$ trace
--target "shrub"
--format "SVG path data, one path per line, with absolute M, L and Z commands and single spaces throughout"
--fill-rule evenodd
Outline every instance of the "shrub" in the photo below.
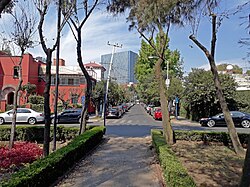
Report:
M 34 143 L 24 142 L 15 142 L 14 147 L 11 149 L 10 149 L 6 146 L 0 148 L 0 168 L 6 169 L 13 165 L 18 166 L 22 165 L 26 163 L 30 163 L 34 161 L 42 156 L 42 150 L 38 145 Z
M 38 160 L 29 165 L 18 172 L 13 174 L 9 180 L 4 180 L 0 182 L 0 186 L 4 187 L 8 187 L 27 186 L 38 187 L 49 186 L 55 182 L 61 176 L 66 172 L 78 161 L 82 158 L 102 140 L 103 135 L 105 131 L 105 127 L 96 127 L 89 130 L 78 136 L 66 146 L 52 153 L 48 156 L 44 158 Z
M 162 131 L 158 130 L 151 130 L 152 141 L 158 155 L 159 160 L 162 168 L 165 181 L 168 187 L 176 187 L 174 186 L 183 187 L 195 187 L 196 185 L 194 181 L 188 174 L 187 170 L 183 167 L 181 163 L 175 155 L 170 146 L 166 144 L 164 137 L 163 139 Z
M 31 109 L 32 109 L 38 112 L 43 112 L 44 110 L 44 104 L 31 104 Z
M 30 95 L 28 100 L 30 100 L 28 101 L 32 104 L 43 104 L 44 102 L 44 97 L 39 95 Z

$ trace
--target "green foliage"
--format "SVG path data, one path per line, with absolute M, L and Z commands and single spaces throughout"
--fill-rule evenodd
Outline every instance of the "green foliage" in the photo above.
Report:
M 250 76 L 250 70 L 248 70 L 247 69 L 246 74 Z
M 4 187 L 31 186 L 49 186 L 57 180 L 61 176 L 67 172 L 71 167 L 92 149 L 102 140 L 103 135 L 105 132 L 105 127 L 95 127 L 78 136 L 66 146 L 59 149 L 55 152 L 52 153 L 48 156 L 42 159 L 36 161 L 26 167 L 22 169 L 18 172 L 13 174 L 9 180 L 5 180 L 0 182 L 0 186 Z
M 42 126 L 17 126 L 16 129 L 15 140 L 18 141 L 41 142 L 43 142 L 44 132 L 44 127 Z M 77 136 L 79 132 L 79 128 L 73 127 L 68 127 L 58 126 L 57 129 L 56 138 L 57 136 L 57 141 L 68 140 L 69 140 Z M 1 125 L 0 128 L 0 141 L 9 141 L 10 137 L 10 135 L 11 127 L 6 125 Z M 51 140 L 53 137 L 53 129 L 51 126 L 51 131 L 50 136 L 51 134 Z
M 236 94 L 237 108 L 238 106 L 239 111 L 246 112 L 250 113 L 250 91 L 248 90 L 244 91 L 237 91 Z
M 186 110 L 188 114 L 186 115 L 190 115 L 192 120 L 198 120 L 202 117 L 205 117 L 217 114 L 221 111 L 219 102 L 217 98 L 215 86 L 214 85 L 212 73 L 203 69 L 193 69 L 185 79 L 184 87 L 185 87 L 184 93 L 184 97 Z M 219 74 L 220 80 L 221 80 L 222 88 L 227 103 L 230 110 L 237 110 L 237 105 L 235 100 L 236 88 L 236 84 L 232 77 L 228 75 L 224 74 Z
M 131 97 L 129 89 L 121 85 L 120 85 L 114 81 L 110 81 L 109 85 L 108 96 L 108 101 L 110 105 L 114 106 L 124 102 L 130 101 Z M 100 103 L 103 101 L 104 95 L 104 90 L 106 86 L 106 81 L 101 81 L 97 83 L 93 91 L 93 93 L 92 97 L 95 103 Z
M 228 146 L 232 145 L 232 142 L 230 137 L 228 133 L 226 132 L 221 132 L 203 131 L 189 131 L 175 130 L 174 132 L 176 140 L 195 141 L 202 141 L 206 144 L 208 144 L 212 142 L 219 142 L 224 144 L 222 145 Z M 240 139 L 241 144 L 245 145 L 249 142 L 248 141 L 249 134 L 245 133 L 238 133 L 239 141 Z
M 147 103 L 155 103 L 159 102 L 159 85 L 156 80 L 155 75 L 154 67 L 157 60 L 158 59 L 155 54 L 155 50 L 148 44 L 143 40 L 141 42 L 141 48 L 139 52 L 139 57 L 135 65 L 135 71 L 136 79 L 138 80 L 138 84 L 136 89 L 140 99 Z M 182 62 L 180 59 L 180 54 L 177 50 L 173 51 L 166 49 L 165 52 L 165 57 L 169 62 L 169 69 L 168 71 L 170 80 L 169 96 L 173 98 L 176 94 L 181 95 L 182 91 L 182 87 L 181 80 L 183 74 L 182 67 Z M 162 65 L 163 76 L 166 80 L 167 76 L 167 60 Z M 159 45 L 158 35 L 155 40 L 155 41 L 151 40 L 155 45 Z M 148 58 L 152 56 L 154 58 Z
M 163 175 L 167 186 L 172 187 L 177 187 L 175 186 L 182 187 L 195 187 L 196 185 L 194 181 L 188 174 L 187 170 L 183 167 L 181 163 L 176 156 L 169 145 L 167 145 L 161 131 L 159 130 L 151 130 L 152 141 L 158 155 L 163 172 Z
M 30 95 L 29 98 L 29 102 L 32 104 L 44 104 L 44 97 L 39 95 Z
M 42 104 L 31 104 L 31 109 L 32 109 L 38 112 L 43 112 L 44 110 L 44 105 Z
M 27 84 L 22 86 L 21 89 L 22 91 L 26 91 L 26 93 L 30 95 L 30 94 L 34 94 L 36 89 L 36 85 L 34 84 L 32 84 L 28 82 Z
M 105 81 L 102 80 L 102 81 L 97 82 L 93 90 L 92 94 L 92 98 L 95 102 L 103 100 L 104 96 L 104 93 Z

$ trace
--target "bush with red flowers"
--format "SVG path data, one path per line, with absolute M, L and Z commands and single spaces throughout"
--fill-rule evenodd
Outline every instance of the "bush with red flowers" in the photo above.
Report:
M 12 166 L 20 166 L 26 163 L 30 163 L 36 160 L 42 156 L 42 148 L 40 148 L 37 144 L 28 142 L 15 142 L 14 147 L 11 149 L 8 148 L 8 146 L 0 147 L 0 169 L 6 169 Z

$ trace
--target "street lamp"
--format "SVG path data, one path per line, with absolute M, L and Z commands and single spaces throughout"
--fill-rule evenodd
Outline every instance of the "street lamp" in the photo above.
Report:
M 169 62 L 167 59 L 167 77 L 165 81 L 165 83 L 168 90 L 170 84 L 169 73 Z M 152 59 L 157 59 L 160 57 L 156 56 L 150 56 L 147 58 Z

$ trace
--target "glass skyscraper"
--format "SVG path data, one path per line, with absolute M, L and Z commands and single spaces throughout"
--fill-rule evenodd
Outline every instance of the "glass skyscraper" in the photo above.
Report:
M 138 58 L 138 54 L 135 53 L 131 51 L 126 51 L 122 52 L 118 52 L 114 54 L 111 72 L 111 80 L 115 80 L 118 84 L 127 84 L 130 82 L 136 83 L 137 82 L 135 78 L 134 70 L 135 64 Z M 111 59 L 111 54 L 101 55 L 101 65 L 103 65 L 104 66 L 106 70 L 104 75 L 104 79 L 107 79 L 107 75 L 109 70 L 109 67 Z

